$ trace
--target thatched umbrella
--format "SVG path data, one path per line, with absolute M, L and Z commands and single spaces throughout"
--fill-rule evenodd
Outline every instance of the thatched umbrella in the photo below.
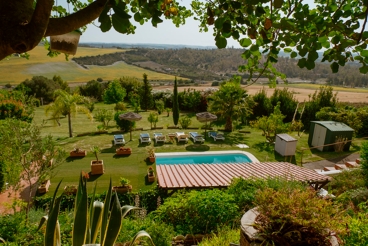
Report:
M 134 121 L 138 121 L 142 119 L 142 116 L 136 113 L 132 112 L 130 112 L 123 114 L 119 115 L 119 119 L 122 120 L 127 120 L 132 122 Z M 132 127 L 130 127 L 130 141 L 132 141 Z
M 205 134 L 205 139 L 206 137 L 207 122 L 217 121 L 215 120 L 217 120 L 217 116 L 211 113 L 207 112 L 196 113 L 197 120 L 201 122 L 205 122 L 206 123 Z

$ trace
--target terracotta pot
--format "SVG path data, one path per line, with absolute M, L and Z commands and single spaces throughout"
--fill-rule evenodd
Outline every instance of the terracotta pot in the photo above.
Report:
M 149 157 L 149 161 L 152 163 L 156 162 L 155 161 L 155 157 Z
M 104 172 L 104 167 L 103 160 L 99 160 L 99 161 L 94 160 L 92 161 L 91 162 L 91 175 L 96 175 L 105 173 Z
M 75 55 L 77 50 L 78 45 L 81 33 L 77 31 L 72 32 L 60 35 L 52 36 L 50 37 L 51 49 L 52 51 L 56 51 L 67 54 Z
M 116 155 L 130 155 L 132 153 L 132 149 L 130 148 L 119 148 L 117 149 L 116 150 Z
M 47 192 L 48 192 L 50 184 L 51 184 L 50 180 L 48 180 L 44 181 L 38 188 L 37 191 L 39 194 L 43 194 Z
M 83 157 L 87 155 L 87 151 L 85 150 L 79 150 L 78 152 L 74 151 L 71 151 L 70 153 L 70 157 Z
M 154 182 L 155 180 L 155 174 L 154 173 L 150 174 L 148 171 L 148 182 Z
M 132 187 L 131 185 L 128 185 L 124 186 L 113 186 L 112 190 L 117 192 L 118 193 L 125 193 L 130 192 L 132 191 Z

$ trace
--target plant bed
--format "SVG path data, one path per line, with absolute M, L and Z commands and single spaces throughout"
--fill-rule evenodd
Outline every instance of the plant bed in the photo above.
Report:
M 106 130 L 100 130 L 102 131 L 98 131 L 93 133 L 95 135 L 106 134 L 109 132 Z
M 117 148 L 116 151 L 116 155 L 130 155 L 132 153 L 132 149 L 130 148 L 119 147 L 121 148 Z
M 77 149 L 70 152 L 70 157 L 85 157 L 87 155 L 87 151 L 85 150 L 79 150 Z
M 84 132 L 86 133 L 82 133 L 75 135 L 78 137 L 80 137 L 90 135 L 93 133 L 91 132 Z
M 179 126 L 167 126 L 167 129 L 179 129 Z
M 151 127 L 151 130 L 159 129 L 163 129 L 163 127 Z
M 104 172 L 104 167 L 103 160 L 97 160 L 99 161 L 94 160 L 92 161 L 91 162 L 91 175 L 96 175 L 103 174 Z
M 143 131 L 143 128 L 135 128 L 132 130 L 137 131 Z
M 75 195 L 77 192 L 77 186 L 75 185 L 71 185 L 69 186 L 65 186 L 64 189 L 64 194 L 69 195 Z
M 252 132 L 244 130 L 239 130 L 239 133 L 246 133 L 250 134 Z
M 47 181 L 42 182 L 40 186 L 37 189 L 38 194 L 43 194 L 47 192 L 48 192 L 50 184 L 51 184 L 50 180 L 45 180 Z
M 123 186 L 114 186 L 113 185 L 112 190 L 115 191 L 120 194 L 123 193 L 131 192 L 132 190 L 132 185 L 127 185 Z

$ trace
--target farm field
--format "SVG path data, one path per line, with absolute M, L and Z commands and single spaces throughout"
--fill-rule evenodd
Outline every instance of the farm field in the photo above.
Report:
M 174 76 L 155 72 L 127 64 L 123 62 L 119 62 L 109 66 L 88 66 L 88 69 L 83 68 L 71 60 L 73 56 L 69 56 L 69 61 L 65 60 L 65 55 L 61 54 L 57 57 L 51 58 L 47 56 L 47 52 L 43 46 L 37 46 L 35 49 L 29 52 L 30 56 L 29 60 L 24 58 L 14 57 L 0 61 L 0 74 L 2 74 L 2 78 L 0 80 L 0 85 L 4 85 L 9 83 L 14 85 L 18 84 L 27 79 L 30 79 L 34 76 L 43 76 L 51 78 L 55 75 L 60 75 L 63 79 L 69 83 L 82 82 L 87 82 L 94 79 L 101 78 L 105 80 L 111 80 L 125 76 L 132 77 L 142 78 L 143 73 L 147 73 L 149 80 L 174 80 Z M 76 57 L 85 56 L 94 56 L 117 52 L 121 52 L 124 50 L 110 49 L 103 49 L 80 47 L 79 46 Z

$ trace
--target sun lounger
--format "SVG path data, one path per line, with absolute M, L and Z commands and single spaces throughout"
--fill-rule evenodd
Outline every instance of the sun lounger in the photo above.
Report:
M 188 136 L 183 132 L 176 132 L 176 135 L 178 142 L 183 142 L 187 143 L 188 141 Z
M 223 134 L 224 133 L 216 132 L 210 131 L 212 132 L 208 132 L 208 136 L 213 138 L 215 140 L 213 141 L 220 140 L 225 140 L 225 138 Z
M 151 141 L 150 137 L 148 133 L 141 133 L 140 136 L 140 143 L 151 143 Z
M 190 132 L 189 134 L 193 141 L 195 143 L 197 142 L 204 143 L 204 139 L 202 135 L 201 135 L 196 132 Z
M 153 133 L 154 138 L 156 145 L 158 142 L 162 142 L 165 143 L 166 139 L 165 135 L 164 135 L 161 133 Z
M 125 144 L 125 140 L 123 135 L 119 134 L 121 135 L 114 135 L 114 145 L 121 144 Z

